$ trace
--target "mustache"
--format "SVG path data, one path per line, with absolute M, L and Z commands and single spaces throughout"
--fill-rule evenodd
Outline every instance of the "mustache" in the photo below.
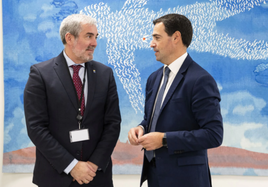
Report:
M 87 50 L 93 50 L 97 47 L 95 47 L 90 46 L 85 49 Z

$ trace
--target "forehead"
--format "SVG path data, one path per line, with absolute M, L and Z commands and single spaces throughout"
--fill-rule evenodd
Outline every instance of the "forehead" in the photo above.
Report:
M 165 31 L 165 27 L 163 23 L 161 21 L 160 23 L 156 23 L 153 30 L 153 35 L 162 35 L 167 34 Z
M 87 24 L 81 24 L 81 32 L 79 33 L 84 34 L 90 33 L 96 35 L 98 34 L 97 27 L 95 25 Z

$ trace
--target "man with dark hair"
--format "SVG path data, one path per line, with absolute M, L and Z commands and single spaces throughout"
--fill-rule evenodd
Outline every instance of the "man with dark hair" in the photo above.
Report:
M 65 18 L 62 22 L 60 28 L 60 33 L 61 39 L 64 45 L 64 49 L 58 56 L 47 61 L 36 64 L 31 67 L 29 78 L 24 91 L 24 106 L 28 135 L 36 147 L 36 161 L 33 176 L 33 182 L 40 187 L 77 187 L 81 185 L 91 187 L 113 187 L 112 174 L 112 166 L 111 155 L 119 137 L 121 119 L 116 85 L 112 69 L 100 63 L 93 60 L 93 54 L 97 44 L 97 39 L 98 33 L 96 25 L 96 20 L 86 15 L 74 14 Z
M 129 141 L 133 145 L 142 145 L 145 151 L 141 180 L 141 184 L 148 179 L 148 187 L 211 187 L 211 179 L 210 170 L 208 164 L 207 149 L 217 147 L 221 145 L 223 138 L 223 129 L 222 118 L 220 110 L 220 94 L 215 81 L 211 75 L 194 61 L 187 52 L 192 39 L 193 31 L 191 23 L 185 16 L 178 14 L 168 14 L 153 21 L 154 25 L 153 38 L 151 45 L 155 52 L 156 59 L 165 65 L 151 74 L 147 80 L 146 89 L 145 112 L 144 118 L 140 125 L 131 129 L 128 134 Z

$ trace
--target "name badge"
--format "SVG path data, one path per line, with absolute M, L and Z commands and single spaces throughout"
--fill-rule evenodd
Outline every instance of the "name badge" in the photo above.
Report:
M 89 133 L 88 129 L 80 129 L 78 130 L 70 131 L 70 141 L 71 143 L 83 141 L 90 140 Z

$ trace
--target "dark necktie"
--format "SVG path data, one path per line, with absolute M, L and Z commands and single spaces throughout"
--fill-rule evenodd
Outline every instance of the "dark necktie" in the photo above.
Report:
M 161 105 L 163 98 L 164 92 L 167 84 L 170 71 L 170 70 L 167 66 L 165 69 L 164 80 L 162 85 L 158 94 L 157 100 L 155 104 L 155 107 L 153 116 L 151 121 L 151 125 L 150 132 L 154 132 L 156 127 L 157 122 L 161 107 Z M 153 159 L 154 155 L 154 152 L 152 151 L 146 151 L 145 154 L 149 162 Z
M 73 78 L 74 86 L 75 86 L 79 101 L 80 101 L 81 97 L 82 89 L 83 89 L 82 82 L 79 76 L 79 71 L 81 67 L 81 65 L 73 65 L 71 66 L 73 69 Z M 83 117 L 85 105 L 85 100 L 84 95 L 83 93 L 81 104 L 82 105 L 78 107 L 81 107 L 81 114 Z

